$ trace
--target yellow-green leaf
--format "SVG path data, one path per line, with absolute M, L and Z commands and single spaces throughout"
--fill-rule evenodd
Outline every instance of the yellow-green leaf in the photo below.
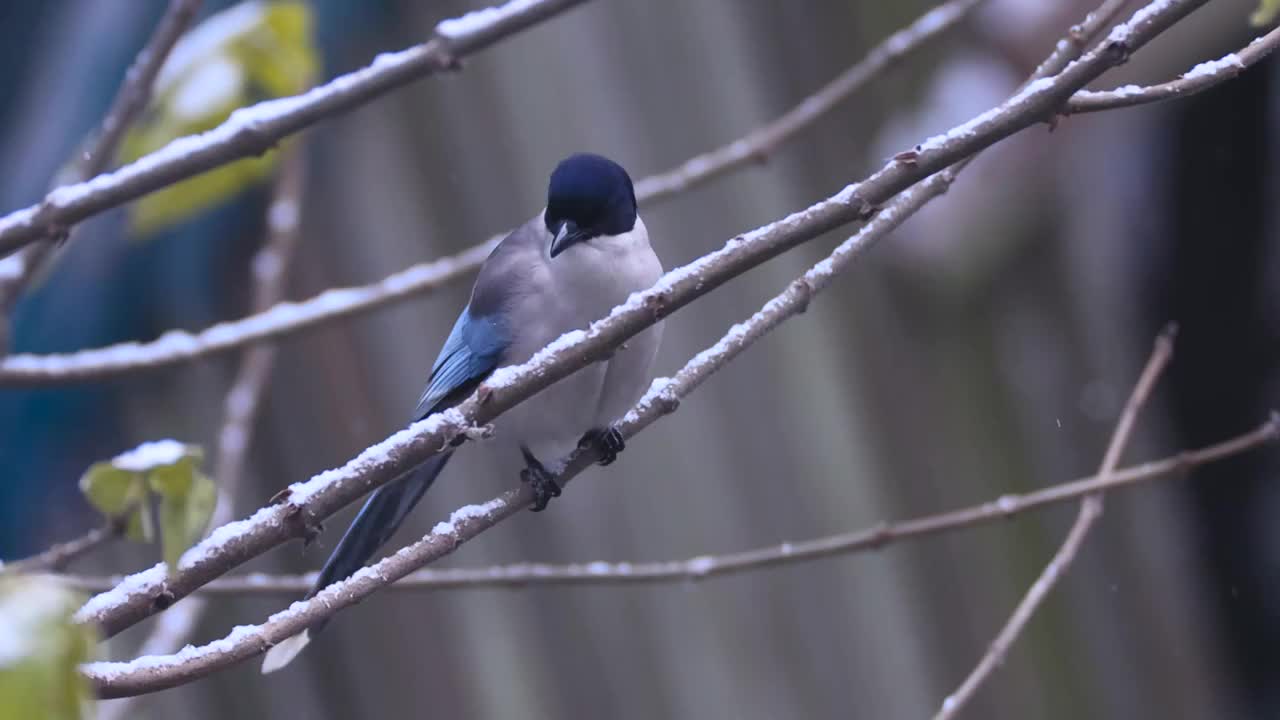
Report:
M 95 463 L 81 478 L 81 489 L 91 504 L 109 518 L 124 518 L 126 538 L 137 541 L 150 541 L 154 538 L 157 519 L 160 525 L 162 549 L 166 561 L 174 560 L 202 534 L 212 514 L 216 498 L 216 489 L 211 479 L 199 472 L 199 466 L 203 459 L 203 451 L 199 446 L 184 444 L 171 439 L 143 444 L 106 462 Z
M 298 94 L 308 88 L 317 71 L 318 54 L 312 39 L 312 16 L 308 4 L 299 0 L 279 0 L 275 2 L 241 2 L 204 20 L 175 46 L 157 78 L 153 102 L 144 117 L 130 130 L 122 143 L 121 157 L 126 163 L 158 149 L 177 138 L 209 130 L 224 121 L 235 109 L 266 99 Z M 260 157 L 241 159 L 155 192 L 135 202 L 129 218 L 135 235 L 146 235 L 183 220 L 226 199 L 270 175 L 278 155 L 273 150 Z
M 108 461 L 95 463 L 80 478 L 80 489 L 92 505 L 106 516 L 115 517 L 136 505 L 143 490 L 138 473 L 118 468 Z
M 90 659 L 96 640 L 93 626 L 75 624 L 71 617 L 84 599 L 47 576 L 0 577 L 0 720 L 79 720 L 92 716 L 94 697 L 88 682 L 78 670 L 80 664 Z
M 140 473 L 119 467 L 108 461 L 93 464 L 80 478 L 80 489 L 92 506 L 106 517 L 113 519 L 125 518 L 125 530 L 127 538 L 137 541 L 148 541 L 153 537 L 148 515 L 142 511 L 146 500 L 146 486 Z
M 1250 15 L 1250 23 L 1255 26 L 1262 26 L 1272 24 L 1280 13 L 1280 0 L 1260 0 L 1258 8 Z
M 148 477 L 151 488 L 159 497 L 159 522 L 163 556 L 171 570 L 175 568 L 181 555 L 202 536 L 212 516 L 216 503 L 216 487 L 212 480 L 197 469 L 197 457 L 188 456 L 179 462 L 152 470 Z

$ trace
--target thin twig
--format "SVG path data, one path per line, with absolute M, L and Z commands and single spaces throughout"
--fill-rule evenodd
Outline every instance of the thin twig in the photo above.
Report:
M 128 202 L 166 186 L 240 158 L 261 154 L 284 138 L 318 122 L 357 108 L 392 90 L 429 75 L 457 69 L 462 59 L 572 8 L 586 0 L 512 0 L 505 5 L 437 24 L 430 41 L 395 53 L 381 54 L 367 67 L 339 77 L 300 96 L 268 101 L 236 111 L 218 127 L 197 135 L 180 138 L 115 172 L 52 190 L 42 202 L 0 218 L 0 257 L 41 238 L 52 236 L 93 215 Z
M 1103 494 L 1099 492 L 1084 496 L 1076 519 L 1063 543 L 1025 595 L 973 670 L 956 690 L 944 700 L 934 720 L 950 720 L 968 703 L 981 685 L 1005 659 L 1009 650 L 1049 593 L 1069 568 L 1091 529 L 1103 512 Z M 1171 357 L 1176 327 L 1171 325 L 1158 335 L 1146 365 L 1128 399 L 1104 455 L 1098 475 L 1110 480 L 1129 441 L 1138 415 Z
M 1129 85 L 1107 91 L 1081 91 L 1076 94 L 1065 107 L 1064 114 L 1088 113 L 1152 103 L 1169 99 L 1186 97 L 1214 87 L 1238 75 L 1267 56 L 1280 45 L 1280 26 L 1263 36 L 1256 38 L 1241 50 L 1218 59 L 1199 64 L 1176 80 L 1151 86 Z
M 0 362 L 0 385 L 38 385 L 88 380 L 185 362 L 316 327 L 429 293 L 473 274 L 503 235 L 497 235 L 459 253 L 404 269 L 371 284 L 329 290 L 300 303 L 287 302 L 237 320 L 217 324 L 196 333 L 174 330 L 149 343 L 128 342 L 69 353 L 13 356 Z M 673 169 L 641 179 L 635 184 L 637 201 L 646 208 L 671 198 L 679 191 L 704 183 L 764 157 L 809 127 L 904 56 L 959 22 L 980 0 L 950 0 L 879 43 L 869 54 L 778 118 L 723 147 L 691 158 Z
M 1063 38 L 1059 40 L 1050 56 L 1036 68 L 1031 77 L 1035 79 L 1050 77 L 1057 74 L 1082 55 L 1087 47 L 1116 19 L 1130 0 L 1104 0 L 1095 10 L 1089 13 L 1081 23 L 1072 26 Z
M 557 585 L 613 586 L 694 581 L 879 549 L 898 542 L 1009 519 L 1031 510 L 1079 499 L 1087 495 L 1180 476 L 1198 467 L 1280 440 L 1280 415 L 1274 415 L 1256 429 L 1222 442 L 1119 470 L 1106 477 L 1093 475 L 1025 494 L 1006 494 L 980 505 L 808 540 L 786 542 L 733 553 L 654 562 L 594 561 L 568 564 L 522 563 L 476 568 L 420 569 L 385 588 L 390 591 L 503 588 L 511 589 Z M 255 573 L 219 578 L 196 591 L 201 595 L 265 595 L 302 593 L 312 588 L 317 572 L 292 575 Z M 85 592 L 100 592 L 119 585 L 124 576 L 58 575 L 71 588 Z
M 85 152 L 77 169 L 77 174 L 83 178 L 90 178 L 104 171 L 110 164 L 120 141 L 134 120 L 150 101 L 155 81 L 167 57 L 194 19 L 203 0 L 171 0 L 149 40 L 136 57 L 126 73 L 124 80 L 107 113 L 89 149 Z
M 23 559 L 0 564 L 0 575 L 52 571 L 58 571 L 74 560 L 106 544 L 119 537 L 124 526 L 118 522 L 109 522 L 104 525 L 90 530 L 80 537 L 62 543 L 56 544 L 37 554 Z
M 700 185 L 746 164 L 766 162 L 776 148 L 810 127 L 862 87 L 934 37 L 956 24 L 983 0 L 951 0 L 931 10 L 906 27 L 885 38 L 862 59 L 778 118 L 753 130 L 741 138 L 714 150 L 694 156 L 672 169 L 642 179 L 635 184 L 637 198 L 653 203 Z
M 825 201 L 727 243 L 724 247 L 664 276 L 653 288 L 635 295 L 583 332 L 570 332 L 519 366 L 498 369 L 479 389 L 452 409 L 433 415 L 361 453 L 344 466 L 289 487 L 278 496 L 278 503 L 262 509 L 250 518 L 223 526 L 184 555 L 177 570 L 167 576 L 162 565 L 134 575 L 118 589 L 92 598 L 77 614 L 79 621 L 96 622 L 107 637 L 141 620 L 247 560 L 291 538 L 308 536 L 316 523 L 380 484 L 386 483 L 496 418 L 499 414 L 564 377 L 609 355 L 615 347 L 650 325 L 747 270 L 844 223 L 874 215 L 874 208 L 917 182 L 1052 114 L 1071 95 L 1208 0 L 1171 0 L 1138 15 L 1112 32 L 1108 41 L 1052 78 L 1034 84 L 1004 103 L 945 134 L 924 141 L 908 160 L 896 158 L 861 184 L 850 186 Z M 497 499 L 480 516 L 468 517 L 459 534 L 441 534 L 429 542 L 441 556 L 468 538 L 527 506 L 532 498 L 526 486 Z M 151 687 L 139 675 L 117 687 Z M 230 651 L 227 658 L 243 659 L 243 649 Z M 280 628 L 299 628 L 291 621 Z
M 108 166 L 124 133 L 149 102 L 155 79 L 171 50 L 192 22 L 202 0 L 171 0 L 150 38 L 131 64 L 89 147 L 73 166 L 72 182 L 82 182 L 104 171 Z M 0 315 L 5 316 L 28 283 L 40 270 L 56 246 L 54 242 L 42 242 L 27 247 L 21 252 L 0 261 L 5 267 L 0 273 Z M 8 320 L 0 316 L 0 344 L 0 355 L 4 354 Z

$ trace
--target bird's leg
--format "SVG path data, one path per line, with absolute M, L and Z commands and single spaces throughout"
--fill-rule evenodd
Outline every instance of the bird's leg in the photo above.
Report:
M 613 426 L 605 428 L 588 431 L 579 442 L 579 446 L 585 448 L 590 447 L 595 448 L 600 455 L 599 464 L 606 467 L 617 459 L 618 454 L 625 449 L 625 439 L 619 430 Z
M 544 510 L 552 497 L 558 497 L 561 493 L 561 488 L 556 482 L 554 477 L 526 447 L 520 447 L 527 467 L 521 471 L 521 479 L 530 485 L 534 494 L 534 503 L 531 511 L 538 512 Z

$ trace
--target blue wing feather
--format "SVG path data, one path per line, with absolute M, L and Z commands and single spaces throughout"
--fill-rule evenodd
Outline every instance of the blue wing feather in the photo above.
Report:
M 497 367 L 502 356 L 509 343 L 505 329 L 494 315 L 475 315 L 468 306 L 460 315 L 434 364 L 430 378 L 415 411 L 415 417 L 421 418 L 437 410 L 437 405 L 453 393 L 480 381 Z

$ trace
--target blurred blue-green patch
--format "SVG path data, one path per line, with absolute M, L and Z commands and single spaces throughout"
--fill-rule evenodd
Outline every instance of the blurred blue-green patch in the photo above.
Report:
M 222 123 L 235 110 L 263 100 L 298 94 L 307 89 L 316 73 L 319 55 L 313 41 L 311 9 L 299 0 L 280 0 L 272 2 L 245 1 L 207 18 L 178 42 L 159 73 L 151 106 L 125 136 L 120 153 L 122 162 L 132 162 L 178 138 L 208 130 Z M 133 205 L 130 212 L 130 229 L 135 236 L 143 237 L 177 223 L 232 196 L 270 175 L 278 157 L 275 149 L 259 157 L 238 160 L 145 196 Z

